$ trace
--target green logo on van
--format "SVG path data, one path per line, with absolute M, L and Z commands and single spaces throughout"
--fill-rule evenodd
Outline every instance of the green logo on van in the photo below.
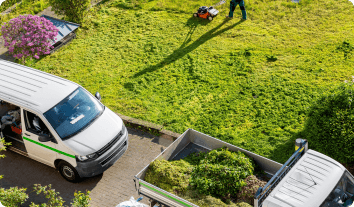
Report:
M 73 158 L 75 158 L 75 156 L 61 151 L 48 146 L 33 140 L 25 137 L 22 138 L 28 141 L 36 144 L 51 150 L 56 152 L 67 156 Z

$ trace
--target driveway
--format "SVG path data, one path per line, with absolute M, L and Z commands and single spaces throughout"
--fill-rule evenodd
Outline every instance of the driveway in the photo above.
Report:
M 69 205 L 74 196 L 74 191 L 91 191 L 91 206 L 96 207 L 100 206 L 114 207 L 121 202 L 126 201 L 133 195 L 136 200 L 138 196 L 134 186 L 133 177 L 148 164 L 168 146 L 172 141 L 157 137 L 139 130 L 128 128 L 129 136 L 129 145 L 128 149 L 122 157 L 111 167 L 102 174 L 94 177 L 85 179 L 79 183 L 71 183 L 66 181 L 55 169 L 23 156 L 10 151 L 3 152 L 7 157 L 0 159 L 0 175 L 4 175 L 4 178 L 0 180 L 0 187 L 7 189 L 15 186 L 27 188 L 27 192 L 30 198 L 21 206 L 29 206 L 31 202 L 39 204 L 48 202 L 44 195 L 36 195 L 33 191 L 33 184 L 41 184 L 42 186 L 52 184 L 52 188 L 59 192 L 61 197 L 65 200 L 65 204 Z M 144 198 L 141 202 L 148 204 L 148 199 Z

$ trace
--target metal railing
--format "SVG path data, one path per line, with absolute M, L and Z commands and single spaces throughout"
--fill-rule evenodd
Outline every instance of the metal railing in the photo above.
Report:
M 304 141 L 302 147 L 297 149 L 293 154 L 287 161 L 268 182 L 264 187 L 260 187 L 257 191 L 254 198 L 254 207 L 262 207 L 263 202 L 272 191 L 285 176 L 292 168 L 296 163 L 305 153 L 307 149 L 307 141 Z

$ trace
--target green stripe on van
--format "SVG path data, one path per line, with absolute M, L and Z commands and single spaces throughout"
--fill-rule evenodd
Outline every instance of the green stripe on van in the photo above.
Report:
M 148 188 L 161 194 L 180 203 L 183 205 L 190 207 L 192 207 L 192 206 L 181 201 L 162 192 L 147 185 L 140 182 L 138 183 Z
M 28 141 L 36 144 L 51 150 L 56 152 L 67 156 L 73 158 L 75 158 L 75 156 L 64 152 L 58 150 L 43 144 L 28 138 L 24 137 L 22 138 Z

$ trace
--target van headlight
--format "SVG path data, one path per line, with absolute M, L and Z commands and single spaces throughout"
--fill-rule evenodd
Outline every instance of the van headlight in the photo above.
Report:
M 83 156 L 79 155 L 76 156 L 77 160 L 81 161 L 82 162 L 84 161 L 96 159 L 98 156 L 96 153 L 94 153 L 87 155 Z
M 124 135 L 126 133 L 127 129 L 125 125 L 123 123 L 122 128 L 122 135 Z

